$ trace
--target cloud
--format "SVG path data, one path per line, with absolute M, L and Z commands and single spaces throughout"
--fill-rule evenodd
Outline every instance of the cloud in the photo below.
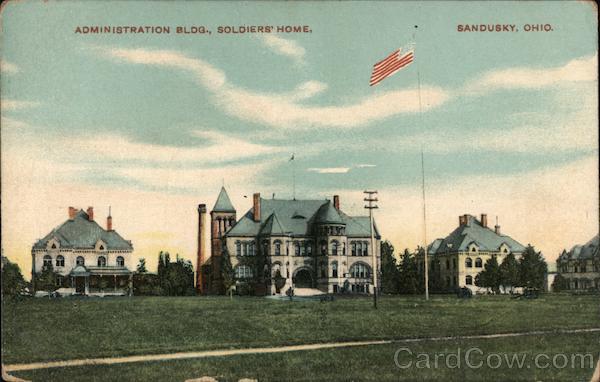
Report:
M 8 99 L 2 99 L 0 103 L 0 108 L 1 106 L 2 111 L 10 111 L 17 110 L 34 107 L 38 106 L 41 104 L 38 102 L 27 101 L 23 101 Z
M 136 142 L 126 137 L 119 135 L 103 135 L 97 136 L 92 139 L 80 137 L 69 137 L 69 148 L 87 152 L 90 158 L 96 158 L 100 160 L 122 161 L 139 160 L 154 163 L 174 164 L 181 163 L 201 162 L 202 164 L 217 163 L 252 158 L 284 151 L 286 147 L 276 147 L 253 143 L 234 136 L 221 133 L 215 131 L 195 130 L 190 134 L 204 140 L 204 144 L 197 147 L 180 147 Z
M 2 59 L 0 59 L 0 72 L 8 74 L 15 74 L 19 72 L 20 71 L 19 69 L 16 65 Z
M 498 89 L 540 89 L 546 87 L 584 82 L 597 81 L 597 54 L 589 57 L 582 57 L 574 59 L 562 66 L 547 68 L 535 68 L 519 67 L 490 71 L 466 85 L 464 90 L 468 93 L 473 92 L 485 92 Z
M 307 171 L 312 172 L 314 172 L 322 174 L 338 174 L 347 173 L 352 169 L 349 167 L 337 167 L 333 168 L 308 168 Z
M 264 34 L 259 37 L 262 43 L 274 53 L 292 58 L 297 64 L 304 64 L 304 57 L 306 52 L 304 48 L 295 41 L 282 38 L 278 36 L 271 34 Z
M 415 113 L 419 111 L 418 93 L 416 89 L 409 89 L 374 93 L 353 103 L 339 106 L 312 106 L 300 103 L 325 89 L 326 85 L 316 81 L 308 81 L 298 86 L 294 91 L 281 94 L 263 93 L 241 88 L 228 82 L 224 73 L 201 59 L 191 58 L 179 52 L 160 50 L 93 48 L 102 55 L 114 59 L 131 63 L 161 66 L 191 71 L 198 83 L 213 93 L 213 102 L 229 114 L 242 120 L 264 124 L 271 127 L 289 129 L 309 129 L 315 127 L 351 128 L 365 125 L 404 113 Z M 422 107 L 424 111 L 440 106 L 450 97 L 445 90 L 436 87 L 421 86 Z

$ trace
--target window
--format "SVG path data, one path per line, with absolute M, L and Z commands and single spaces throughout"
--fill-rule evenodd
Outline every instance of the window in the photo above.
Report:
M 335 263 L 332 263 L 332 276 L 333 278 L 337 278 L 338 277 L 338 273 L 337 262 L 333 262 Z
M 51 247 L 52 249 L 56 249 L 57 248 L 55 243 L 53 243 Z
M 355 278 L 369 278 L 370 276 L 370 271 L 368 266 L 362 263 L 357 263 L 352 266 L 350 270 L 351 276 Z
M 249 245 L 249 254 L 250 256 L 254 256 L 255 254 L 255 246 L 254 242 L 250 242 Z
M 321 255 L 327 255 L 327 242 L 323 241 L 322 240 L 320 244 L 321 246 Z
M 351 256 L 356 256 L 357 250 L 357 244 L 356 242 L 352 242 Z
M 278 240 L 274 242 L 275 248 L 275 256 L 280 256 L 281 254 L 281 242 Z
M 240 241 L 236 241 L 236 256 L 241 256 L 241 243 Z
M 482 268 L 482 259 L 480 258 L 476 258 L 475 263 L 475 267 L 478 268 Z
M 305 241 L 304 244 L 304 248 L 306 256 L 311 256 L 312 254 L 312 247 L 310 242 L 309 241 Z
M 368 251 L 368 244 L 369 243 L 365 242 L 363 244 L 363 256 L 369 256 Z
M 470 258 L 466 258 L 465 262 L 465 266 L 468 268 L 472 268 L 473 264 L 472 263 L 472 259 Z
M 466 277 L 466 285 L 473 285 L 473 280 L 472 276 L 468 275 Z
M 249 252 L 248 251 L 248 243 L 246 242 L 245 241 L 242 245 L 242 256 L 248 256 Z
M 295 256 L 299 256 L 301 255 L 300 242 L 296 241 L 295 243 L 294 241 L 295 255 Z
M 333 293 L 338 293 L 338 285 L 336 284 L 337 285 L 333 285 Z
M 97 262 L 98 267 L 105 267 L 106 265 L 106 258 L 103 256 L 99 256 Z
M 82 256 L 78 256 L 76 259 L 76 265 L 80 266 L 84 266 L 85 264 L 85 260 Z
M 471 252 L 476 252 L 476 247 L 472 247 L 471 250 Z
M 100 245 L 99 249 L 102 250 L 104 250 L 104 246 L 102 245 Z
M 236 279 L 244 279 L 251 278 L 252 276 L 252 271 L 250 267 L 245 265 L 240 265 L 235 268 L 235 275 Z
M 52 266 L 52 260 L 51 256 L 47 255 L 46 254 L 43 258 L 43 267 Z
M 446 259 L 446 269 L 450 269 L 450 260 L 448 259 Z
M 339 244 L 336 240 L 332 241 L 332 254 L 333 256 L 337 256 L 338 254 L 338 248 Z
M 122 256 L 118 256 L 116 260 L 117 266 L 122 267 L 126 266 L 125 265 L 125 262 L 123 257 Z
M 64 257 L 62 255 L 58 255 L 56 259 L 56 266 L 59 267 L 63 267 L 65 262 Z
M 457 262 L 456 258 L 453 258 L 452 260 L 453 268 L 456 269 L 457 267 Z

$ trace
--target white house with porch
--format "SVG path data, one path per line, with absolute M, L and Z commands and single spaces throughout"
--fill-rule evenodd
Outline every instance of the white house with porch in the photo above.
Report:
M 73 293 L 89 295 L 126 295 L 131 293 L 133 276 L 132 270 L 134 266 L 132 257 L 133 247 L 131 242 L 121 237 L 112 227 L 112 216 L 108 215 L 105 230 L 94 219 L 93 206 L 84 211 L 69 207 L 67 220 L 33 245 L 32 250 L 32 280 L 47 267 L 51 266 L 58 275 L 57 280 L 57 287 L 72 289 Z M 34 282 L 33 288 L 37 289 Z

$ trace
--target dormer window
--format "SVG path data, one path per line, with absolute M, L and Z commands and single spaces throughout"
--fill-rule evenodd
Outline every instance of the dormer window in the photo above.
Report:
M 55 243 L 53 243 L 51 247 L 52 249 L 56 249 L 57 248 Z
M 102 245 L 100 245 L 99 249 L 102 250 L 104 250 L 104 246 Z

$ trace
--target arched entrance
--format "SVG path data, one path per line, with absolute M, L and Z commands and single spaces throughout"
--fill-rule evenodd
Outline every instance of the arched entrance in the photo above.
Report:
M 307 269 L 301 269 L 296 272 L 296 273 L 293 280 L 295 288 L 313 288 L 313 282 L 311 274 L 309 270 Z

